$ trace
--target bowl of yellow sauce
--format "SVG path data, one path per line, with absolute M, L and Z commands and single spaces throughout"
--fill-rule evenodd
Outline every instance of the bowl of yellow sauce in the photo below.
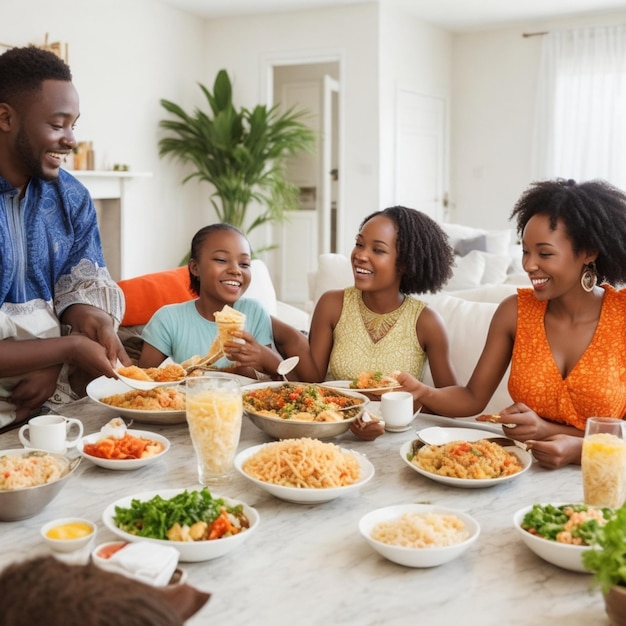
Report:
M 41 534 L 44 541 L 53 551 L 60 552 L 70 552 L 81 549 L 88 545 L 95 536 L 96 532 L 96 525 L 92 521 L 81 518 L 62 518 L 50 522 L 44 525 L 41 530 Z

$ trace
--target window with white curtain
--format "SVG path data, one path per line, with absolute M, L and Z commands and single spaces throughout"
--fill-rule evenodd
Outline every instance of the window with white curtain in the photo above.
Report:
M 535 116 L 532 171 L 535 180 L 558 177 L 571 178 L 580 181 L 601 178 L 626 190 L 626 25 L 617 25 L 551 32 L 544 36 L 543 42 Z

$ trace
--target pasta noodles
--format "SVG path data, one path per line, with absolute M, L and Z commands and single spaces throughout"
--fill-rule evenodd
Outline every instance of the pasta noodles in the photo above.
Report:
M 616 508 L 622 505 L 626 499 L 626 442 L 620 438 L 610 433 L 597 433 L 585 437 L 583 441 L 581 464 L 582 468 L 584 499 L 586 504 Z
M 386 544 L 414 548 L 428 548 L 449 546 L 463 542 L 469 535 L 462 520 L 455 515 L 449 514 L 421 513 L 405 513 L 399 518 L 378 523 L 371 531 L 371 538 Z
M 231 469 L 239 440 L 242 420 L 242 408 L 241 393 L 227 390 L 206 390 L 187 394 L 187 420 L 192 441 L 197 456 L 201 475 L 206 478 L 224 475 Z
M 288 439 L 266 445 L 243 463 L 242 468 L 246 474 L 258 480 L 277 485 L 298 488 L 319 489 L 340 487 L 352 484 L 360 478 L 360 465 L 356 456 L 331 443 L 324 443 L 319 440 L 308 438 Z

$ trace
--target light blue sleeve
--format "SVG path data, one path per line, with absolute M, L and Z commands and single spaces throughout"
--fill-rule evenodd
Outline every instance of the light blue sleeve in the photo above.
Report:
M 175 326 L 172 313 L 172 305 L 165 305 L 155 312 L 142 331 L 141 336 L 143 340 L 167 356 L 172 356 L 174 352 L 173 339 L 170 330 Z

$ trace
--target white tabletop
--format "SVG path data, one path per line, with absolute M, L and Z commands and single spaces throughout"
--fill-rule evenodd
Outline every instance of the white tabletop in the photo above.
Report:
M 511 523 L 515 510 L 539 501 L 580 501 L 583 493 L 579 466 L 551 471 L 534 466 L 527 473 L 510 482 L 484 489 L 462 489 L 441 485 L 412 471 L 399 456 L 400 445 L 414 436 L 415 429 L 432 424 L 458 425 L 468 422 L 421 415 L 407 433 L 388 433 L 373 442 L 359 442 L 349 433 L 333 441 L 366 454 L 377 470 L 374 478 L 355 495 L 318 505 L 299 505 L 277 500 L 236 474 L 229 486 L 218 493 L 245 501 L 260 513 L 260 527 L 240 549 L 213 561 L 180 564 L 188 573 L 188 582 L 213 594 L 208 603 L 188 624 L 288 625 L 366 625 L 399 624 L 483 626 L 498 625 L 604 626 L 608 624 L 600 591 L 590 589 L 591 576 L 562 570 L 539 559 L 523 545 Z M 53 519 L 75 514 L 98 522 L 97 543 L 116 539 L 101 521 L 102 511 L 114 500 L 140 491 L 181 487 L 199 488 L 193 452 L 186 424 L 159 426 L 135 423 L 132 427 L 161 433 L 170 439 L 172 447 L 161 461 L 136 471 L 121 472 L 102 469 L 84 460 L 56 499 L 40 515 L 18 522 L 0 523 L 0 566 L 47 551 L 38 538 L 41 525 Z M 459 559 L 434 569 L 413 569 L 391 563 L 372 551 L 357 531 L 359 518 L 372 509 L 403 502 L 432 502 L 465 510 L 478 520 L 482 531 L 476 543 Z M 114 415 L 86 398 L 65 408 L 65 415 L 82 419 L 86 435 L 96 431 Z M 239 450 L 270 440 L 245 419 Z M 16 430 L 0 435 L 0 450 L 19 447 Z

